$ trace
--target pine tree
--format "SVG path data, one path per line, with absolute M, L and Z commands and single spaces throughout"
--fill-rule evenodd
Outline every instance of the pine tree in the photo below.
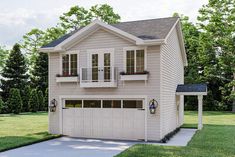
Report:
M 22 106 L 22 100 L 21 98 L 19 89 L 13 88 L 11 89 L 10 90 L 8 102 L 8 104 L 12 113 L 17 114 L 19 114 L 21 112 Z
M 29 100 L 31 89 L 29 85 L 27 85 L 22 93 L 22 102 L 23 100 L 22 112 L 29 112 L 30 111 L 29 108 L 30 108 L 29 105 Z
M 26 61 L 24 55 L 21 53 L 20 46 L 19 44 L 15 44 L 13 47 L 13 49 L 10 53 L 6 61 L 6 63 L 4 67 L 3 66 L 2 75 L 3 79 L 1 79 L 1 83 L 0 87 L 2 90 L 2 97 L 5 102 L 7 100 L 9 96 L 9 92 L 11 88 L 16 88 L 20 90 L 20 92 L 21 94 L 26 84 L 28 77 L 27 73 L 26 75 L 27 70 Z
M 36 89 L 33 89 L 30 94 L 29 104 L 28 104 L 30 107 L 30 111 L 33 112 L 37 112 L 39 109 L 39 105 L 38 94 Z
M 38 95 L 39 107 L 39 111 L 43 111 L 44 109 L 44 99 L 43 92 L 40 90 L 38 90 Z
M 39 90 L 41 90 L 44 94 L 48 86 L 48 55 L 44 53 L 39 53 L 38 57 L 36 59 L 35 64 L 33 68 L 32 73 L 31 80 L 33 84 L 33 87 Z

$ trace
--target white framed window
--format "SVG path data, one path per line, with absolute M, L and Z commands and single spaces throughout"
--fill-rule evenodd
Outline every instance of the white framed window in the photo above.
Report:
M 128 74 L 142 73 L 143 72 L 146 70 L 146 48 L 144 47 L 130 47 L 128 48 L 124 48 L 124 71 Z
M 61 62 L 61 75 L 64 76 L 77 76 L 78 74 L 79 68 L 78 64 L 79 66 L 79 54 L 75 51 L 71 51 L 66 53 L 61 54 L 60 60 Z

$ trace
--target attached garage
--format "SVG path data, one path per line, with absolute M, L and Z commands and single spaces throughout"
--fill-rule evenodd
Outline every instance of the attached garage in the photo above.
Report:
M 137 140 L 145 140 L 145 122 L 146 118 L 145 107 L 145 98 L 129 98 L 123 99 L 111 98 L 93 99 L 89 98 L 61 98 L 62 104 L 62 134 L 74 137 L 94 138 L 109 139 L 114 139 Z

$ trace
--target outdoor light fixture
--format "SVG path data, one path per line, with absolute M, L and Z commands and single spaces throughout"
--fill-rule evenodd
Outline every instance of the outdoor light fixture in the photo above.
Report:
M 51 112 L 55 112 L 56 110 L 57 103 L 56 99 L 54 99 L 50 101 L 49 110 Z
M 153 100 L 150 100 L 149 105 L 150 114 L 155 114 L 156 112 L 156 108 L 158 107 L 158 103 L 155 99 L 151 99 Z

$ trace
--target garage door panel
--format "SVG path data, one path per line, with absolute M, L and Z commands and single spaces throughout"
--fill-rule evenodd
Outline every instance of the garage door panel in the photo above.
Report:
M 66 135 L 78 137 L 92 138 L 121 139 L 127 139 L 131 140 L 144 139 L 144 134 L 145 128 L 144 130 L 145 118 L 145 110 L 140 110 L 136 108 L 70 108 L 62 111 L 63 113 L 63 120 L 62 118 L 63 126 L 63 134 Z
M 94 137 L 101 137 L 102 135 L 102 126 L 101 128 L 102 124 L 102 115 L 101 117 L 102 113 L 102 110 L 98 109 L 93 109 L 93 117 L 92 122 L 93 120 L 92 127 L 92 132 L 93 130 L 92 135 Z
M 63 118 L 64 116 L 63 121 L 63 127 L 64 125 L 63 130 L 63 134 L 66 135 L 71 135 L 73 134 L 74 126 L 74 118 L 72 114 L 74 113 L 74 110 L 69 108 L 70 109 L 63 109 Z

